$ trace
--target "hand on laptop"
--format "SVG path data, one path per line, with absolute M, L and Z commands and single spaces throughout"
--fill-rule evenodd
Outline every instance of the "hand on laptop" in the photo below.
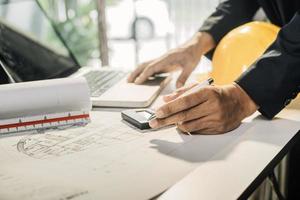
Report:
M 165 97 L 166 104 L 165 104 L 156 110 L 156 119 L 150 121 L 150 126 L 153 128 L 158 128 L 172 124 L 176 124 L 178 128 L 184 132 L 187 132 L 203 134 L 218 134 L 227 132 L 237 128 L 245 117 L 249 116 L 257 110 L 257 107 L 248 95 L 236 84 L 230 84 L 232 85 L 220 86 L 208 86 L 188 95 L 181 95 L 186 91 L 192 88 L 193 86 L 186 87 L 172 94 Z
M 128 82 L 133 82 L 137 84 L 141 84 L 147 80 L 150 77 L 155 74 L 160 73 L 171 72 L 177 70 L 182 70 L 182 71 L 176 83 L 176 88 L 182 87 L 185 83 L 187 79 L 199 62 L 201 58 L 201 56 L 207 52 L 215 46 L 213 39 L 208 33 L 204 33 L 198 32 L 193 38 L 183 45 L 166 53 L 166 54 L 158 58 L 144 63 L 139 66 L 136 70 L 132 72 L 128 78 Z

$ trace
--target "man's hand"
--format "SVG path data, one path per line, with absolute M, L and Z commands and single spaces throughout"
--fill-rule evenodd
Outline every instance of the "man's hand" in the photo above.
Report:
M 182 87 L 185 83 L 187 79 L 199 62 L 201 58 L 201 56 L 210 50 L 215 46 L 213 39 L 208 33 L 203 33 L 199 32 L 189 41 L 183 45 L 177 48 L 170 51 L 161 57 L 144 63 L 139 66 L 134 72 L 132 72 L 128 78 L 128 82 L 133 82 L 137 84 L 141 84 L 147 80 L 148 78 L 157 73 L 161 73 L 170 72 L 177 70 L 182 70 L 176 84 L 177 88 Z
M 237 84 L 230 84 L 232 85 L 220 86 L 208 86 L 201 89 L 196 92 L 189 95 L 181 95 L 186 91 L 193 87 L 193 85 L 182 89 L 172 94 L 165 97 L 164 100 L 168 102 L 156 110 L 156 119 L 150 121 L 150 126 L 153 128 L 157 128 L 173 124 L 177 124 L 178 128 L 184 132 L 203 134 L 221 134 L 232 130 L 238 127 L 243 119 L 252 114 L 258 109 L 254 102 L 251 99 Z

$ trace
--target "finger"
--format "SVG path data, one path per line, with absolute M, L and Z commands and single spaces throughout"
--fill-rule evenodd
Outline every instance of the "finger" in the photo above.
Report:
M 192 71 L 191 69 L 183 69 L 183 70 L 177 80 L 176 85 L 177 88 L 183 87 L 186 81 L 190 75 Z
M 159 119 L 154 119 L 149 122 L 150 126 L 153 128 L 158 128 L 166 126 L 173 124 L 181 123 L 204 117 L 205 116 L 209 115 L 211 112 L 210 107 L 207 102 L 204 103 L 199 105 L 191 108 L 191 109 L 183 111 L 166 118 Z
M 223 134 L 227 132 L 231 131 L 236 128 L 241 124 L 239 123 L 237 124 L 230 129 L 225 130 L 221 127 L 220 126 L 218 127 L 214 127 L 198 130 L 191 133 L 194 134 L 210 135 Z
M 177 124 L 177 126 L 181 131 L 186 132 L 190 132 L 194 133 L 197 132 L 201 132 L 201 130 L 214 129 L 216 129 L 219 125 L 219 123 L 217 121 L 213 120 L 210 119 L 210 116 L 206 116 L 201 118 L 200 118 L 189 121 L 182 123 Z
M 191 134 L 206 135 L 216 135 L 221 133 L 215 132 L 217 131 L 213 128 L 208 128 L 206 129 L 199 130 L 197 131 L 191 132 Z
M 144 63 L 143 63 L 139 66 L 128 76 L 127 81 L 130 83 L 134 82 L 136 78 L 145 68 L 146 67 L 151 63 L 153 62 L 152 60 Z
M 238 127 L 241 123 L 242 122 L 237 122 L 229 126 L 230 127 L 227 126 L 219 120 L 215 120 L 213 115 L 208 115 L 208 116 L 194 120 L 182 123 L 183 124 L 178 124 L 177 126 L 181 131 L 185 132 L 189 132 L 195 134 L 220 134 L 228 132 Z
M 176 68 L 177 65 L 173 64 L 174 62 L 175 61 L 170 58 L 166 57 L 162 57 L 160 60 L 150 63 L 136 79 L 135 82 L 137 84 L 141 84 L 145 82 L 149 77 L 156 73 L 161 72 L 166 72 L 174 70 L 173 68 Z
M 141 84 L 143 83 L 150 77 L 154 74 L 156 73 L 156 67 L 155 63 L 153 64 L 151 64 L 146 67 L 139 75 L 135 80 L 134 83 L 137 84 Z
M 178 89 L 174 92 L 170 94 L 163 96 L 163 100 L 166 102 L 169 102 L 177 98 L 184 93 L 192 88 L 198 84 L 196 83 L 194 83 L 190 85 L 185 87 L 182 87 Z
M 165 118 L 170 116 L 181 111 L 188 109 L 197 105 L 203 103 L 208 100 L 208 92 L 207 88 L 201 88 L 196 92 L 188 95 L 184 95 L 176 99 L 165 104 L 156 110 L 156 117 L 159 118 Z

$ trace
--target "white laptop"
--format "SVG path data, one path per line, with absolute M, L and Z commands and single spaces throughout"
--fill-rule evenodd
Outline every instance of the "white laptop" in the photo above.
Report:
M 137 85 L 133 83 L 127 83 L 127 79 L 128 73 L 118 70 L 113 70 L 106 67 L 108 69 L 95 69 L 86 67 L 70 76 L 84 76 L 87 80 L 90 87 L 91 96 L 92 102 L 94 106 L 113 107 L 145 107 L 149 106 L 158 95 L 162 89 L 166 86 L 170 80 L 171 76 L 165 75 L 157 76 L 150 79 L 142 85 Z
M 125 72 L 107 67 L 98 68 L 86 67 L 81 67 L 76 57 L 69 47 L 66 40 L 59 32 L 57 27 L 49 18 L 45 13 L 36 3 L 34 0 L 12 4 L 6 4 L 16 11 L 18 9 L 14 7 L 17 5 L 21 8 L 28 4 L 42 18 L 43 24 L 43 31 L 52 36 L 50 43 L 45 37 L 38 35 L 19 24 L 17 18 L 12 18 L 0 19 L 0 57 L 5 69 L 12 77 L 16 81 L 30 81 L 53 78 L 59 78 L 71 76 L 84 76 L 87 80 L 90 87 L 91 98 L 94 106 L 115 107 L 148 107 L 170 80 L 170 76 L 160 76 L 151 79 L 142 85 L 136 85 L 132 83 L 127 83 L 126 79 L 129 74 Z M 24 15 L 22 23 L 28 19 Z M 18 16 L 18 19 L 23 16 Z

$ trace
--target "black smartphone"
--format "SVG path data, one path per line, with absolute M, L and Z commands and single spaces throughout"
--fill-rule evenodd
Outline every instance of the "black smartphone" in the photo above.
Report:
M 134 126 L 142 130 L 146 129 L 150 129 L 149 122 L 153 117 L 155 115 L 153 110 L 147 109 L 132 109 L 130 110 L 126 110 L 121 112 L 122 119 Z

